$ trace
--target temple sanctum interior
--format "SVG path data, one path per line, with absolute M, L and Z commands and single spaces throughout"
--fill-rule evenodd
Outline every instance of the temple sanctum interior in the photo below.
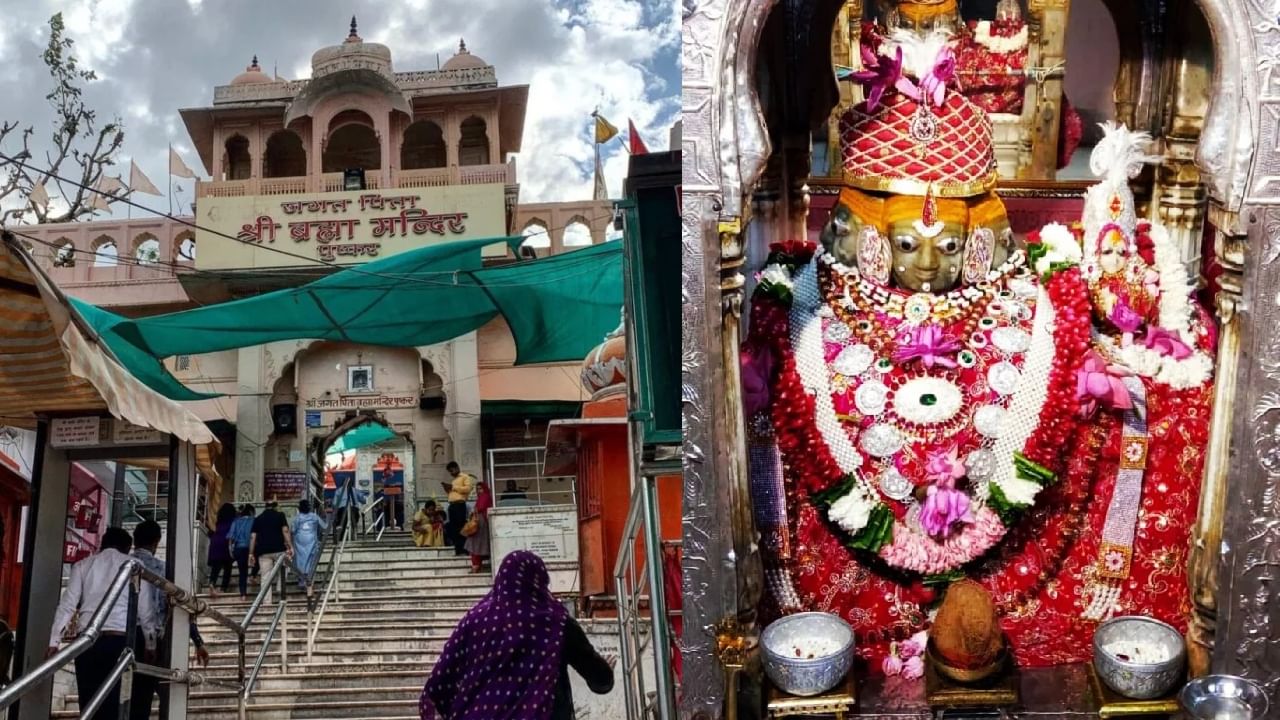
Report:
M 1272 600 L 1267 580 L 1227 579 L 1233 566 L 1253 573 L 1277 557 L 1271 544 L 1234 566 L 1230 538 L 1258 543 L 1274 524 L 1252 499 L 1229 510 L 1252 486 L 1231 469 L 1241 437 L 1242 309 L 1250 215 L 1240 190 L 1254 146 L 1247 112 L 1232 114 L 1243 71 L 1240 57 L 1224 50 L 1233 24 L 1216 2 L 1082 0 L 786 0 L 695 4 L 685 12 L 687 115 L 701 120 L 700 91 L 713 109 L 704 126 L 687 121 L 685 185 L 707 188 L 685 208 L 686 232 L 703 240 L 684 268 L 705 274 L 706 304 L 686 311 L 686 444 L 728 466 L 686 460 L 685 626 L 715 628 L 703 636 L 685 632 L 684 708 L 706 710 L 725 698 L 725 716 L 845 715 L 874 717 L 1091 716 L 1197 714 L 1192 698 L 1221 691 L 1221 675 L 1276 700 L 1278 658 L 1260 608 Z M 713 5 L 735 19 L 716 35 Z M 717 350 L 689 356 L 690 334 Z M 711 560 L 731 551 L 731 573 Z M 1253 646 L 1240 634 L 1252 615 Z

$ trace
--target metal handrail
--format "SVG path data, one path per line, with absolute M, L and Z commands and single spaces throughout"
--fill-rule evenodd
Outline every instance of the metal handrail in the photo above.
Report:
M 97 691 L 93 695 L 85 707 L 81 709 L 81 718 L 92 718 L 114 688 L 134 660 L 134 652 L 132 648 L 126 647 L 113 668 Z
M 331 570 L 323 593 L 318 611 L 313 615 L 307 641 L 307 663 L 311 662 L 313 655 L 315 640 L 320 628 L 328 603 L 330 594 L 336 592 L 334 601 L 340 601 L 340 591 L 336 591 L 337 583 L 341 569 L 341 564 L 345 551 L 346 544 L 351 535 L 351 529 L 348 525 L 344 530 L 341 540 L 331 556 L 330 563 Z
M 121 565 L 104 598 L 87 625 L 72 642 L 29 672 L 15 679 L 0 691 L 0 710 L 7 708 L 39 684 L 89 649 L 98 639 L 110 613 L 124 590 L 141 567 L 137 560 L 131 558 Z

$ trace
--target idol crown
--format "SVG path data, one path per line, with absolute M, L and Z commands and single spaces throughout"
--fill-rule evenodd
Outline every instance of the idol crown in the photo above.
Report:
M 984 193 L 995 185 L 996 169 L 991 123 L 985 112 L 956 91 L 956 60 L 946 33 L 935 33 L 922 37 L 908 31 L 899 31 L 877 51 L 864 45 L 862 51 L 863 68 L 849 76 L 863 87 L 865 99 L 842 114 L 839 125 L 846 183 L 860 189 L 923 196 L 930 192 L 940 197 L 970 197 Z

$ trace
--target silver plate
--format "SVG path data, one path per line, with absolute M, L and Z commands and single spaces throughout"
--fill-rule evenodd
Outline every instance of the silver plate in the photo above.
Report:
M 993 474 L 995 467 L 995 456 L 993 452 L 984 448 L 970 452 L 965 460 L 967 475 L 970 479 L 979 480 L 985 480 Z
M 865 415 L 874 416 L 881 414 L 885 409 L 889 392 L 888 386 L 876 380 L 869 380 L 860 384 L 855 393 L 855 404 L 859 411 Z
M 891 499 L 901 501 L 911 496 L 914 488 L 912 483 L 894 467 L 891 467 L 880 476 L 879 487 L 883 494 Z
M 875 355 L 869 346 L 862 344 L 858 344 L 843 349 L 832 362 L 832 367 L 839 373 L 847 377 L 856 376 L 867 370 L 875 359 Z
M 852 337 L 852 330 L 842 322 L 837 320 L 833 320 L 828 323 L 824 333 L 824 337 L 828 342 L 837 343 L 844 343 Z
M 1007 411 L 1002 407 L 994 405 L 985 405 L 978 408 L 974 413 L 973 424 L 976 430 L 983 435 L 990 438 L 998 438 Z
M 1006 361 L 1002 361 L 991 366 L 988 370 L 987 376 L 988 384 L 992 390 L 1001 395 L 1009 395 L 1014 392 L 1021 377 L 1021 372 L 1013 364 Z
M 991 343 L 1001 350 L 1008 353 L 1016 353 L 1025 352 L 1030 346 L 1030 335 L 1021 329 L 1012 327 L 1000 327 L 991 331 Z
M 903 441 L 900 432 L 894 426 L 883 423 L 879 423 L 868 428 L 861 434 L 860 443 L 863 450 L 874 457 L 881 458 L 890 457 L 900 449 Z

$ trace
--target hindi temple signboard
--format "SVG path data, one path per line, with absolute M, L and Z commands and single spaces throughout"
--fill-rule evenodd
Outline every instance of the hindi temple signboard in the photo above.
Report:
M 197 207 L 197 269 L 209 270 L 264 268 L 315 264 L 273 250 L 280 250 L 330 264 L 359 264 L 433 244 L 506 235 L 505 188 L 501 183 L 422 188 L 202 198 Z M 486 254 L 506 252 L 501 243 L 485 250 Z M 237 238 L 237 242 L 217 232 Z

